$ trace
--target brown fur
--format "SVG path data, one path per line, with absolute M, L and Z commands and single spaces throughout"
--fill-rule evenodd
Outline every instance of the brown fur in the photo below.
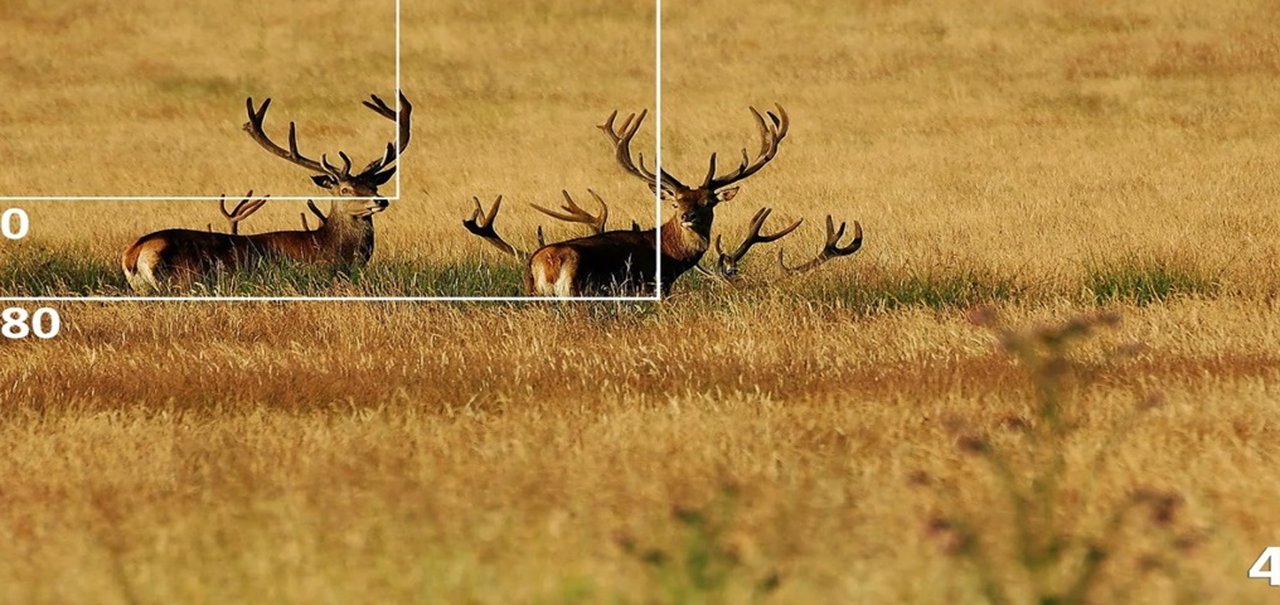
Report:
M 126 250 L 121 262 L 127 279 L 135 291 L 142 292 L 158 289 L 163 284 L 179 287 L 189 287 L 194 281 L 218 271 L 235 271 L 262 262 L 281 261 L 349 267 L 363 266 L 370 259 L 374 248 L 372 217 L 367 215 L 368 210 L 353 212 L 371 203 L 335 200 L 327 221 L 316 231 L 281 231 L 250 235 L 239 235 L 180 229 L 163 230 L 144 236 Z
M 566 297 L 616 295 L 653 295 L 657 271 L 655 253 L 656 229 L 640 231 L 611 231 L 595 235 L 547 245 L 537 250 L 530 257 L 526 279 L 526 290 L 532 295 Z M 668 294 L 674 281 L 698 263 L 708 248 L 708 237 L 697 229 L 684 226 L 674 218 L 664 224 L 662 232 L 662 294 Z

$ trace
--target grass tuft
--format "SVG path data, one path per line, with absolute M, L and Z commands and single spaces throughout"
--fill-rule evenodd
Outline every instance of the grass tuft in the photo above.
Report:
M 1174 261 L 1153 259 L 1131 259 L 1094 265 L 1088 268 L 1085 279 L 1085 287 L 1097 304 L 1103 304 L 1119 302 L 1145 306 L 1179 297 L 1212 297 L 1220 292 L 1222 284 L 1215 278 L 1204 274 L 1184 263 Z
M 56 249 L 30 245 L 17 245 L 0 259 L 0 292 L 10 296 L 103 295 L 117 294 L 128 290 L 120 266 L 109 259 L 97 257 L 85 251 L 71 248 L 60 248 Z
M 891 310 L 903 308 L 918 307 L 940 310 L 963 308 L 1008 301 L 1023 295 L 1025 290 L 1013 279 L 990 270 L 973 267 L 954 268 L 931 268 L 923 270 L 910 269 L 900 272 L 864 271 L 848 277 L 815 282 L 810 292 L 813 297 L 834 302 L 847 307 L 875 310 Z

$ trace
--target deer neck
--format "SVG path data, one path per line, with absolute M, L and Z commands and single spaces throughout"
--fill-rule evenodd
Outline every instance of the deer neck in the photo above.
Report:
M 328 249 L 341 261 L 363 264 L 368 261 L 372 254 L 374 245 L 374 234 L 373 221 L 371 216 L 357 218 L 350 215 L 344 210 L 345 202 L 336 198 L 331 204 L 328 219 L 316 233 L 323 247 Z
M 699 262 L 710 246 L 711 220 L 706 225 L 684 226 L 678 218 L 673 216 L 664 223 L 661 230 L 661 248 L 663 255 L 683 266 L 682 272 Z

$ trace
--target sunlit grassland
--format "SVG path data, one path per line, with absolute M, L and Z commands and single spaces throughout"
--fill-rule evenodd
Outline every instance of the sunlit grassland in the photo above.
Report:
M 742 290 L 687 276 L 663 304 L 64 304 L 65 332 L 52 342 L 0 342 L 0 602 L 473 602 L 490 603 L 983 602 L 980 574 L 933 521 L 964 518 L 1009 562 L 1019 541 L 999 479 L 973 453 L 972 434 L 1016 452 L 1039 399 L 1027 367 L 998 352 L 997 337 L 970 322 L 975 308 L 997 307 L 1008 324 L 1036 326 L 1102 308 L 1123 320 L 1072 352 L 1087 379 L 1066 388 L 1081 415 L 1061 447 L 1063 504 L 1050 524 L 1085 536 L 1105 526 L 1111 509 L 1141 493 L 1178 493 L 1177 527 L 1194 538 L 1171 569 L 1154 569 L 1142 555 L 1168 546 L 1156 518 L 1129 518 L 1093 599 L 1103 603 L 1131 579 L 1140 589 L 1124 602 L 1268 603 L 1272 588 L 1244 576 L 1275 525 L 1276 403 L 1280 394 L 1280 224 L 1274 77 L 1280 70 L 1275 8 L 1263 2 L 781 2 L 748 4 L 715 0 L 666 4 L 664 158 L 681 178 L 699 179 L 713 149 L 727 165 L 755 137 L 746 105 L 784 104 L 794 125 L 777 159 L 717 212 L 717 225 L 732 241 L 758 206 L 775 207 L 774 221 L 807 219 L 794 236 L 751 254 Z M 243 294 L 513 294 L 520 269 L 460 228 L 472 196 L 509 195 L 498 229 L 527 248 L 541 219 L 522 202 L 555 203 L 561 190 L 595 188 L 615 204 L 614 225 L 652 224 L 645 187 L 616 168 L 596 125 L 614 108 L 633 111 L 653 103 L 647 3 L 406 3 L 405 84 L 418 106 L 418 129 L 405 161 L 404 197 L 378 218 L 379 248 L 370 266 L 351 276 L 279 266 L 213 284 L 211 292 Z M 30 294 L 124 293 L 117 257 L 135 236 L 162 227 L 218 228 L 216 203 L 93 203 L 32 204 L 32 239 L 0 248 L 0 292 Z M 218 130 L 227 146 L 150 157 L 133 172 L 89 168 L 101 184 L 176 184 L 189 191 L 304 193 L 305 175 L 254 148 L 237 129 L 244 86 L 229 92 L 169 83 L 229 112 Z M 364 69 L 334 60 L 332 70 L 281 68 L 277 128 L 296 115 L 304 144 L 333 150 L 355 137 L 372 152 L 387 135 L 355 102 L 390 85 L 341 78 Z M 807 276 L 786 277 L 776 268 L 776 246 L 793 262 L 818 251 L 823 214 L 863 222 L 866 247 Z M 274 202 L 244 226 L 249 231 L 298 226 L 302 203 Z M 34 150 L 5 160 L 34 171 Z M 993 568 L 1015 587 L 1018 567 Z
M 956 426 L 1004 436 L 1008 419 L 1025 415 L 1033 392 L 1021 369 L 995 353 L 993 339 L 958 313 L 909 308 L 867 316 L 825 303 L 799 304 L 785 292 L 760 292 L 751 301 L 689 295 L 660 306 L 633 304 L 568 308 L 485 305 L 67 306 L 68 332 L 50 343 L 6 345 L 2 351 L 7 455 L 3 462 L 6 600 L 78 600 L 81 596 L 217 602 L 266 594 L 284 602 L 372 595 L 385 600 L 560 601 L 568 591 L 587 590 L 590 602 L 663 594 L 645 565 L 626 552 L 624 538 L 683 557 L 687 526 L 671 516 L 672 506 L 713 513 L 725 488 L 738 491 L 722 540 L 741 560 L 724 589 L 736 595 L 775 573 L 781 580 L 772 598 L 785 603 L 832 597 L 942 602 L 971 589 L 968 573 L 924 538 L 927 518 L 954 508 L 995 510 L 988 480 L 955 448 Z M 1099 379 L 1080 394 L 1086 410 L 1067 484 L 1115 500 L 1140 487 L 1175 490 L 1188 500 L 1180 518 L 1203 536 L 1181 563 L 1188 575 L 1174 588 L 1152 575 L 1157 591 L 1201 590 L 1226 603 L 1263 599 L 1239 579 L 1276 493 L 1263 476 L 1277 440 L 1259 416 L 1274 406 L 1280 335 L 1273 305 L 1184 300 L 1144 307 L 1120 306 L 1124 324 L 1082 354 L 1100 369 Z M 1005 305 L 1011 321 L 1022 323 L 1070 314 L 1073 304 L 1022 309 Z M 955 502 L 911 486 L 917 471 L 956 485 L 963 501 Z M 1084 454 L 1107 442 L 1108 463 L 1100 474 L 1082 463 Z M 1145 348 L 1107 362 L 1104 351 L 1138 342 Z M 1161 404 L 1130 427 L 1128 414 L 1153 398 Z M 1125 544 L 1140 551 L 1158 545 L 1139 533 Z M 1004 518 L 980 517 L 985 529 L 1000 533 Z

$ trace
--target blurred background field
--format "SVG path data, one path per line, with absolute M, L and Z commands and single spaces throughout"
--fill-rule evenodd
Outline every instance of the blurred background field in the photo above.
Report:
M 1274 590 L 1245 574 L 1277 523 L 1272 472 L 1280 375 L 1277 253 L 1275 76 L 1280 69 L 1280 12 L 1268 2 L 820 2 L 666 2 L 664 49 L 664 158 L 675 173 L 697 179 L 713 149 L 726 159 L 755 140 L 747 105 L 784 104 L 794 125 L 778 157 L 717 214 L 717 229 L 735 238 L 758 206 L 776 207 L 773 221 L 808 219 L 782 246 L 791 260 L 817 251 L 823 214 L 863 221 L 865 249 L 806 278 L 778 279 L 771 248 L 753 252 L 742 292 L 683 277 L 674 298 L 659 305 L 63 305 L 67 331 L 54 342 L 0 344 L 1 438 L 10 452 L 0 468 L 0 600 L 47 602 L 393 601 L 506 603 L 993 602 L 981 581 L 993 574 L 1019 604 L 1044 593 L 1024 577 L 1010 497 L 980 457 L 988 444 L 1018 448 L 1039 392 L 1022 366 L 995 352 L 997 338 L 970 323 L 976 309 L 993 305 L 1012 323 L 1035 325 L 1104 307 L 1124 320 L 1079 350 L 1081 379 L 1063 392 L 1082 416 L 1061 449 L 1066 463 L 1047 524 L 1082 539 L 1123 535 L 1090 587 L 1089 602 L 1269 603 Z M 471 195 L 511 197 L 498 227 L 527 244 L 540 220 L 522 201 L 555 202 L 560 189 L 595 188 L 616 205 L 616 224 L 651 223 L 645 188 L 613 167 L 604 138 L 592 128 L 611 110 L 651 106 L 651 9 L 643 3 L 502 4 L 448 1 L 405 5 L 405 84 L 418 106 L 415 140 L 405 159 L 405 197 L 378 218 L 380 249 L 359 284 L 287 274 L 282 290 L 354 293 L 517 287 L 514 267 L 460 228 Z M 174 224 L 202 226 L 218 216 L 214 205 L 31 204 L 35 234 L 21 246 L 3 248 L 2 289 L 111 290 L 117 252 L 144 231 Z M 254 178 L 205 183 L 223 189 L 301 186 L 304 175 L 255 149 L 231 127 L 232 158 Z M 366 84 L 325 109 L 283 104 L 272 109 L 309 125 L 348 128 Z M 1139 511 L 1111 532 L 1108 512 L 1133 496 L 1176 493 L 1177 511 Z M 75 265 L 39 275 L 103 275 L 94 285 L 50 284 L 21 271 L 44 262 Z M 988 566 L 966 557 L 957 518 L 997 547 Z M 302 207 L 280 203 L 245 227 L 292 226 Z M 374 146 L 383 139 L 351 125 L 351 135 Z M 1044 469 L 1019 466 L 1018 479 L 1028 483 Z

